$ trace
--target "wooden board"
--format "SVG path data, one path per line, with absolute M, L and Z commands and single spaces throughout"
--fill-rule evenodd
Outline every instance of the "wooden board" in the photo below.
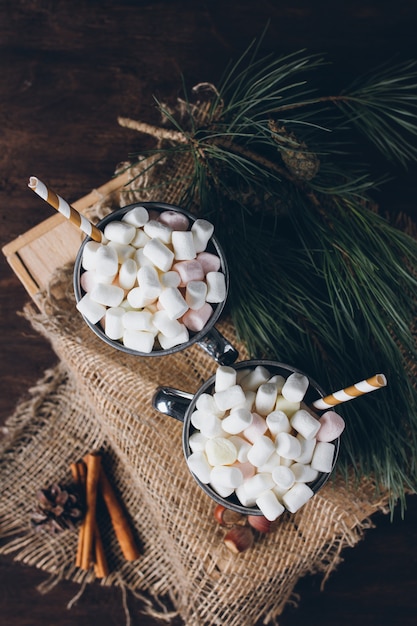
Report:
M 46 288 L 55 270 L 70 262 L 74 261 L 79 247 L 85 235 L 58 212 L 4 246 L 2 250 L 8 262 L 31 297 Z M 125 172 L 106 183 L 75 202 L 71 204 L 78 212 L 82 213 L 98 201 L 120 188 L 127 183 L 129 174 Z

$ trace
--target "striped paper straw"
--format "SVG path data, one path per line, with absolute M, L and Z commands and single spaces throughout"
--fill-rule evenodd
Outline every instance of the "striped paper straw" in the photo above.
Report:
M 102 232 L 61 197 L 47 187 L 44 183 L 32 175 L 29 180 L 28 186 L 43 199 L 83 232 L 97 242 L 102 242 Z
M 357 383 L 351 386 L 333 393 L 323 398 L 321 398 L 313 402 L 313 406 L 318 409 L 324 410 L 362 395 L 376 390 L 387 385 L 387 378 L 382 374 L 377 374 L 372 377 Z

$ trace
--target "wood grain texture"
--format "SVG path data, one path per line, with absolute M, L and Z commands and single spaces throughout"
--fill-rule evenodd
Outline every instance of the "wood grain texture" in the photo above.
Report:
M 116 163 L 126 160 L 129 154 L 149 147 L 150 139 L 119 126 L 116 118 L 120 115 L 156 124 L 160 121 L 152 97 L 171 100 L 181 93 L 181 73 L 189 86 L 200 81 L 216 81 L 229 58 L 236 58 L 254 37 L 259 35 L 269 19 L 271 23 L 264 40 L 264 49 L 285 53 L 303 48 L 324 54 L 335 63 L 330 66 L 325 80 L 336 89 L 354 76 L 392 58 L 416 57 L 417 6 L 414 2 L 350 1 L 342 3 L 278 0 L 222 0 L 82 1 L 3 0 L 0 4 L 0 51 L 3 62 L 0 84 L 0 243 L 2 247 L 52 215 L 54 211 L 27 189 L 28 176 L 37 175 L 71 203 L 111 179 Z M 344 550 L 344 561 L 320 592 L 321 577 L 315 575 L 301 581 L 296 590 L 302 597 L 298 608 L 287 607 L 279 626 L 385 626 L 414 626 L 417 612 L 417 504 L 413 496 L 405 520 L 379 515 L 374 520 L 376 526 L 354 550 Z M 76 584 L 63 583 L 44 596 L 35 589 L 47 575 L 2 556 L 0 560 L 0 600 L 1 622 L 10 626 L 121 624 L 126 623 L 119 590 L 92 585 L 70 611 L 65 607 L 78 591 Z M 57 363 L 49 344 L 18 314 L 29 296 L 3 256 L 0 261 L 2 347 L 1 370 L 0 420 L 2 424 L 29 387 L 39 379 L 45 369 Z M 416 212 L 415 189 L 415 166 L 407 174 L 393 168 L 394 177 L 377 199 L 386 210 Z M 140 601 L 129 598 L 133 626 L 156 626 L 156 620 L 142 617 Z

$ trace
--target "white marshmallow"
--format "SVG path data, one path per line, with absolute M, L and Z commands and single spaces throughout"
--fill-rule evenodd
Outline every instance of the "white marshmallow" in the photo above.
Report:
M 110 241 L 123 244 L 128 244 L 132 241 L 136 234 L 136 228 L 130 224 L 125 222 L 117 221 L 114 221 L 107 223 L 104 229 L 104 236 Z
M 266 518 L 270 521 L 274 521 L 285 511 L 285 507 L 281 504 L 276 496 L 272 490 L 269 490 L 262 493 L 256 500 L 256 504 L 261 511 L 265 518 Z
M 316 443 L 316 439 L 307 440 L 303 437 L 301 435 L 297 435 L 297 439 L 300 441 L 301 447 L 301 452 L 300 456 L 295 459 L 298 463 L 308 464 L 311 462 L 314 450 Z
M 105 333 L 110 339 L 114 340 L 118 340 L 122 338 L 124 330 L 124 328 L 122 320 L 125 313 L 125 309 L 121 307 L 111 307 L 106 310 L 105 319 Z
M 212 413 L 218 417 L 222 417 L 224 415 L 224 411 L 219 409 L 212 395 L 208 393 L 201 393 L 197 399 L 196 404 L 196 408 L 203 413 Z
M 186 313 L 188 309 L 188 306 L 184 298 L 178 288 L 170 287 L 163 290 L 159 297 L 159 301 L 161 305 L 171 319 L 177 319 Z
M 300 402 L 291 402 L 283 397 L 282 395 L 278 395 L 275 407 L 275 410 L 280 410 L 286 413 L 286 415 L 290 418 L 296 411 L 300 409 Z
M 168 226 L 174 230 L 172 231 L 184 231 L 188 230 L 189 224 L 189 220 L 187 216 L 179 212 L 170 210 L 165 211 L 161 212 L 157 219 L 162 223 Z
M 128 258 L 121 264 L 119 272 L 119 283 L 120 287 L 126 290 L 129 290 L 133 288 L 136 282 L 137 278 L 138 267 L 136 261 L 132 258 Z
M 250 370 L 248 374 L 242 378 L 240 382 L 241 386 L 245 390 L 257 391 L 258 387 L 262 384 L 267 382 L 270 377 L 270 372 L 263 366 L 258 365 L 252 370 Z
M 163 350 L 167 350 L 173 347 L 184 343 L 189 340 L 189 334 L 187 328 L 181 323 L 181 330 L 177 335 L 173 336 L 167 336 L 162 333 L 158 333 L 158 340 Z
M 287 509 L 292 513 L 294 513 L 300 509 L 314 494 L 310 487 L 304 483 L 295 483 L 292 488 L 287 491 L 282 497 L 282 502 Z
M 316 435 L 320 428 L 320 424 L 318 420 L 306 410 L 300 408 L 291 418 L 291 426 L 306 439 L 313 439 Z
M 135 252 L 136 252 L 135 248 L 131 245 L 118 243 L 117 242 L 109 241 L 108 246 L 113 248 L 116 250 L 119 264 L 123 263 L 127 258 L 132 258 Z
M 270 383 L 274 383 L 276 385 L 277 389 L 277 394 L 281 394 L 282 388 L 285 382 L 285 378 L 281 375 L 277 374 L 273 376 L 266 382 Z
M 196 252 L 201 252 L 205 250 L 207 246 L 208 242 L 213 234 L 214 230 L 214 226 L 208 221 L 204 219 L 198 219 L 191 225 L 191 232 L 193 236 L 194 240 L 194 244 Z
M 318 441 L 330 442 L 334 440 L 341 435 L 345 427 L 345 423 L 342 417 L 334 411 L 327 411 L 319 418 L 320 428 L 318 432 L 316 437 Z
M 123 343 L 126 347 L 139 352 L 146 353 L 151 353 L 154 343 L 154 335 L 150 332 L 125 329 L 123 336 Z
M 215 392 L 213 396 L 216 403 L 219 409 L 226 411 L 231 409 L 240 405 L 245 401 L 245 397 L 242 388 L 238 385 L 233 385 L 227 389 L 219 392 Z
M 141 267 L 150 266 L 154 267 L 154 265 L 152 261 L 144 254 L 144 247 L 142 247 L 137 249 L 133 257 L 137 264 L 139 268 Z
M 90 292 L 95 285 L 96 285 L 98 281 L 97 282 L 96 272 L 93 270 L 87 270 L 83 272 L 82 272 L 80 276 L 80 285 L 82 289 L 86 292 Z
M 161 310 L 154 313 L 152 320 L 155 327 L 158 331 L 167 337 L 176 337 L 181 333 L 182 329 L 182 325 L 175 319 L 171 319 L 168 315 L 165 310 Z
M 174 253 L 158 238 L 151 239 L 144 247 L 143 252 L 144 256 L 148 258 L 157 268 L 164 272 L 168 271 L 171 267 L 174 259 Z
M 298 439 L 292 435 L 285 432 L 280 432 L 276 437 L 276 449 L 278 454 L 282 457 L 289 459 L 295 459 L 300 456 L 301 452 L 301 445 Z
M 266 423 L 269 430 L 271 434 L 275 437 L 280 432 L 285 432 L 289 433 L 291 431 L 291 427 L 290 422 L 287 416 L 283 411 L 279 410 L 275 410 L 267 415 L 266 419 Z
M 250 425 L 243 431 L 245 438 L 253 444 L 259 436 L 263 436 L 267 429 L 267 425 L 265 419 L 257 414 L 258 413 L 252 412 L 252 421 Z
M 196 252 L 194 242 L 193 235 L 191 231 L 172 231 L 172 243 L 174 251 L 175 259 L 180 260 L 191 260 L 196 258 Z
M 158 221 L 150 219 L 143 227 L 144 232 L 152 239 L 156 238 L 160 239 L 164 243 L 168 244 L 172 242 L 171 241 L 172 229 L 168 226 Z
M 130 245 L 137 249 L 142 248 L 152 239 L 140 228 L 138 228 L 136 232 L 136 234 Z
M 221 421 L 218 417 L 213 414 L 203 414 L 203 418 L 200 422 L 199 428 L 202 434 L 208 438 L 221 437 L 223 433 Z
M 295 477 L 293 472 L 291 468 L 280 465 L 274 468 L 272 472 L 272 478 L 279 490 L 283 493 L 292 487 L 295 481 Z
M 208 484 L 210 480 L 211 467 L 208 462 L 204 452 L 196 451 L 188 456 L 187 461 L 188 466 L 191 472 L 204 484 Z
M 242 432 L 252 424 L 253 417 L 249 409 L 240 407 L 238 407 L 231 411 L 229 415 L 222 420 L 222 427 L 225 432 L 229 434 L 236 435 Z
M 216 370 L 215 377 L 215 384 L 214 388 L 216 392 L 224 391 L 230 387 L 236 385 L 236 370 L 229 366 L 219 365 Z
M 212 480 L 210 483 L 211 486 L 214 491 L 223 498 L 227 498 L 228 497 L 235 492 L 233 487 L 227 487 Z
M 185 299 L 190 309 L 195 310 L 201 309 L 204 305 L 206 300 L 207 290 L 207 284 L 203 281 L 190 281 L 186 286 Z
M 220 465 L 212 468 L 210 475 L 210 482 L 227 488 L 231 488 L 235 489 L 239 487 L 243 482 L 243 476 L 241 471 L 236 467 L 229 466 L 225 465 Z
M 245 485 L 247 481 L 243 481 L 245 482 L 235 490 L 235 494 L 241 504 L 246 507 L 251 507 L 255 506 L 256 502 L 256 497 L 252 496 L 249 496 L 246 492 Z
M 112 307 L 118 307 L 122 301 L 124 297 L 124 293 L 123 289 L 115 285 L 109 284 L 100 283 L 95 285 L 91 291 L 90 294 L 91 299 L 96 302 L 105 306 Z
M 232 442 L 224 437 L 213 437 L 215 438 L 208 439 L 205 448 L 206 455 L 209 463 L 213 466 L 224 465 L 231 465 L 237 460 L 237 450 Z
M 224 301 L 226 297 L 226 286 L 225 277 L 222 272 L 210 272 L 206 274 L 207 290 L 206 301 L 210 303 L 219 303 Z
M 126 300 L 129 306 L 133 309 L 141 309 L 151 302 L 153 301 L 146 297 L 144 290 L 140 287 L 133 287 L 127 294 Z
M 248 390 L 249 391 L 244 391 L 245 399 L 244 403 L 243 404 L 238 407 L 240 408 L 245 408 L 251 411 L 255 401 L 256 393 L 252 391 Z
M 151 313 L 142 309 L 141 311 L 125 311 L 122 321 L 125 329 L 134 330 L 143 330 L 155 334 L 152 319 L 153 317 Z
M 191 435 L 190 434 L 189 441 L 190 449 L 194 452 L 200 451 L 198 452 L 200 452 L 205 450 L 205 446 L 208 440 L 201 432 L 196 432 Z
M 262 435 L 257 438 L 248 453 L 247 456 L 248 461 L 256 467 L 260 466 L 267 462 L 270 456 L 275 452 L 275 448 L 274 444 L 269 437 Z
M 160 280 L 162 287 L 178 287 L 180 284 L 181 280 L 179 275 L 178 272 L 174 271 L 167 271 L 160 276 Z
M 228 439 L 235 445 L 237 452 L 237 461 L 241 463 L 247 463 L 247 454 L 251 447 L 251 444 L 241 437 L 237 436 L 232 436 Z
M 101 244 L 95 241 L 88 241 L 85 245 L 83 249 L 82 260 L 81 264 L 84 270 L 92 270 L 96 269 L 96 254 L 97 250 L 101 247 Z
M 154 267 L 150 266 L 145 266 L 139 268 L 137 275 L 139 286 L 142 291 L 143 296 L 147 302 L 151 302 L 155 300 L 161 293 L 162 289 L 157 271 Z
M 199 332 L 204 328 L 214 312 L 210 304 L 206 303 L 199 309 L 197 310 L 190 309 L 184 314 L 183 319 L 184 324 L 193 332 Z
M 311 467 L 316 470 L 320 472 L 328 473 L 332 471 L 333 462 L 335 447 L 335 445 L 329 442 L 317 441 L 311 462 Z
M 248 498 L 255 499 L 259 497 L 261 493 L 272 488 L 275 484 L 270 473 L 258 473 L 244 482 L 244 489 Z
M 299 402 L 303 399 L 309 385 L 309 379 L 304 375 L 297 372 L 293 372 L 293 373 L 289 375 L 284 384 L 281 392 L 283 397 L 291 402 Z
M 294 474 L 296 482 L 301 482 L 308 483 L 313 481 L 317 479 L 319 472 L 311 467 L 310 465 L 297 462 L 291 466 L 291 469 Z
M 100 245 L 96 252 L 96 271 L 105 276 L 115 276 L 118 271 L 118 260 L 117 251 L 113 248 L 109 246 L 105 245 Z
M 125 214 L 122 218 L 122 221 L 132 225 L 138 228 L 144 226 L 149 220 L 149 214 L 146 208 L 142 206 L 138 206 L 133 208 L 127 212 Z
M 271 382 L 267 382 L 260 385 L 257 390 L 256 394 L 255 405 L 255 409 L 258 414 L 265 416 L 272 412 L 275 406 L 276 401 L 277 397 L 277 385 Z
M 194 410 L 191 415 L 190 417 L 190 421 L 194 428 L 198 429 L 196 430 L 201 430 L 201 427 L 205 418 L 206 413 L 205 415 L 202 411 L 198 410 Z
M 267 472 L 272 473 L 273 469 L 278 466 L 279 466 L 281 460 L 279 456 L 275 451 L 268 459 L 266 462 L 257 468 L 258 472 L 262 473 Z

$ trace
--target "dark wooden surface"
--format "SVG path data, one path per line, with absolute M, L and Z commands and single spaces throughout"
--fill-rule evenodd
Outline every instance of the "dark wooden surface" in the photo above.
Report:
M 328 71 L 329 83 L 338 85 L 390 58 L 416 58 L 417 5 L 413 2 L 347 1 L 343 3 L 269 0 L 154 1 L 58 0 L 52 2 L 33 0 L 0 1 L 0 48 L 1 52 L 0 99 L 0 195 L 1 245 L 5 244 L 51 215 L 52 209 L 42 203 L 25 187 L 29 175 L 37 175 L 71 202 L 110 179 L 116 163 L 125 160 L 130 152 L 146 148 L 146 139 L 117 125 L 118 114 L 156 123 L 158 119 L 152 96 L 171 99 L 181 92 L 181 72 L 189 85 L 202 81 L 216 81 L 228 59 L 237 56 L 271 19 L 264 44 L 266 49 L 284 53 L 304 48 L 325 53 L 334 63 Z M 311 576 L 299 582 L 296 589 L 301 599 L 298 608 L 288 607 L 280 621 L 280 626 L 348 626 L 416 625 L 417 606 L 417 506 L 415 497 L 409 499 L 405 520 L 379 515 L 373 520 L 375 525 L 355 549 L 345 549 L 343 562 L 320 591 L 321 577 Z M 46 595 L 40 595 L 35 587 L 47 577 L 44 573 L 13 562 L 11 557 L 0 557 L 0 622 L 6 626 L 125 624 L 119 590 L 90 586 L 74 608 L 65 608 L 79 587 L 64 582 Z M 1 361 L 0 424 L 4 422 L 22 395 L 57 360 L 49 345 L 17 314 L 29 298 L 2 256 L 1 262 Z M 387 209 L 415 212 L 415 170 L 405 174 L 398 172 L 378 199 Z M 133 625 L 151 626 L 158 622 L 140 615 L 141 602 L 129 599 Z

